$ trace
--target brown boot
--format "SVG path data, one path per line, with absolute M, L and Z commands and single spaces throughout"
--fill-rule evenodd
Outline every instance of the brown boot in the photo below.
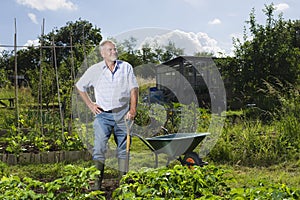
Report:
M 91 189 L 95 191 L 96 190 L 100 190 L 101 188 L 101 186 L 104 174 L 104 162 L 102 161 L 95 160 L 94 163 L 95 163 L 95 167 L 100 171 L 100 175 L 97 176 L 95 180 L 94 186 Z

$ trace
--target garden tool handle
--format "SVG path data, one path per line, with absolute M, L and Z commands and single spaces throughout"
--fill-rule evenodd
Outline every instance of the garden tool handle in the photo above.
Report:
M 125 123 L 127 131 L 127 140 L 126 147 L 126 151 L 129 151 L 130 143 L 130 131 L 132 126 L 134 122 L 134 120 L 131 120 L 125 119 Z M 130 121 L 129 125 L 128 122 L 128 121 Z
M 125 171 L 128 172 L 129 168 L 129 159 L 130 143 L 130 130 L 134 122 L 134 120 L 129 120 L 125 118 L 125 123 L 127 131 L 126 142 L 126 158 Z M 129 123 L 127 122 L 130 121 Z

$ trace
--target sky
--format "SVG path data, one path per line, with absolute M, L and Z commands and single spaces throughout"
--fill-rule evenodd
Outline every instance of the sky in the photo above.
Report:
M 46 35 L 55 28 L 59 28 L 65 26 L 67 22 L 79 20 L 80 19 L 89 21 L 96 27 L 101 29 L 101 33 L 104 38 L 114 37 L 119 40 L 128 39 L 131 37 L 138 39 L 138 45 L 151 42 L 161 45 L 165 45 L 170 41 L 174 42 L 176 47 L 183 48 L 186 55 L 191 55 L 196 52 L 206 51 L 216 54 L 224 54 L 228 55 L 232 54 L 233 46 L 232 38 L 242 38 L 244 26 L 247 26 L 246 22 L 252 9 L 254 9 L 256 17 L 258 23 L 265 24 L 266 17 L 262 10 L 268 5 L 273 3 L 276 9 L 275 16 L 282 13 L 285 20 L 293 20 L 300 19 L 300 0 L 275 0 L 271 1 L 267 0 L 229 0 L 225 1 L 217 0 L 113 0 L 107 1 L 93 0 L 1 0 L 0 25 L 0 49 L 12 49 L 14 42 L 14 35 L 16 29 L 17 43 L 18 46 L 23 46 L 35 44 L 42 31 L 43 18 L 45 21 L 44 31 Z

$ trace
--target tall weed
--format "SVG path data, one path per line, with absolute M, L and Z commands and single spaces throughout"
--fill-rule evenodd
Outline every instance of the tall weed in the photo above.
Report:
M 272 126 L 264 125 L 261 121 L 257 120 L 258 121 L 249 121 L 251 122 L 243 121 L 242 123 L 232 126 L 228 123 L 226 124 L 223 132 L 221 137 L 213 150 L 211 151 L 210 156 L 215 161 L 227 162 L 236 164 L 237 163 L 250 166 L 257 165 L 261 165 L 263 166 L 273 164 L 276 159 L 279 155 L 276 147 L 277 143 L 276 138 L 276 132 Z
M 217 144 L 210 154 L 211 159 L 221 162 L 237 163 L 252 166 L 266 166 L 286 161 L 299 159 L 300 153 L 300 104 L 299 89 L 295 88 L 290 88 L 287 93 L 277 90 L 276 93 L 274 89 L 272 94 L 277 96 L 281 106 L 272 113 L 273 119 L 267 123 L 262 119 L 258 118 L 243 118 L 237 123 L 232 123 L 231 121 L 227 121 L 223 130 L 223 132 Z

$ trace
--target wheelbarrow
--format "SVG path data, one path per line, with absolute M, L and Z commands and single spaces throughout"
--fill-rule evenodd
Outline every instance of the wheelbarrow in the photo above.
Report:
M 168 166 L 171 160 L 177 159 L 182 165 L 186 165 L 191 166 L 196 165 L 200 166 L 207 165 L 207 162 L 202 161 L 198 154 L 193 151 L 198 145 L 206 136 L 211 133 L 173 133 L 175 134 L 170 134 L 159 136 L 152 137 L 148 138 L 144 138 L 140 135 L 136 134 L 131 135 L 136 136 L 155 154 L 155 167 L 158 167 L 158 154 L 164 154 L 168 155 L 167 166 Z

